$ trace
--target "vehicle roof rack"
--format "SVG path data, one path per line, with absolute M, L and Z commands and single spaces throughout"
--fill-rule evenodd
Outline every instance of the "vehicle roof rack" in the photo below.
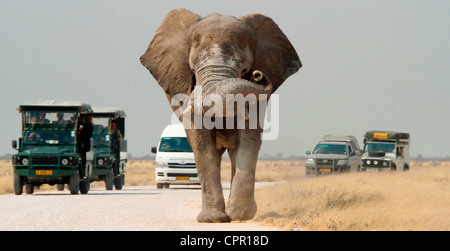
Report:
M 409 139 L 411 134 L 402 132 L 384 131 L 378 130 L 373 130 L 365 133 L 364 137 L 366 138 L 377 139 Z

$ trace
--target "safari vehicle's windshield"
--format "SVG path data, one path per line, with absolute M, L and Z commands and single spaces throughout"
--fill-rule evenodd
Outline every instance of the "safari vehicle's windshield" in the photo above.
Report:
M 314 154 L 334 154 L 347 155 L 347 149 L 346 145 L 332 144 L 319 144 L 314 148 L 313 153 Z
M 192 152 L 192 149 L 187 140 L 187 138 L 181 137 L 165 137 L 161 139 L 161 141 L 159 151 L 162 152 Z
M 77 117 L 77 113 L 74 111 L 37 110 L 36 110 L 28 110 L 24 112 L 24 119 L 25 123 L 24 126 L 25 130 L 73 130 L 75 127 Z
M 394 153 L 395 151 L 395 143 L 388 143 L 382 142 L 379 142 L 375 143 L 367 143 L 365 146 L 364 152 L 372 152 L 376 151 L 383 152 Z
M 93 125 L 93 132 L 92 137 L 94 140 L 94 147 L 105 147 L 109 146 L 110 140 L 110 134 L 109 136 L 110 130 L 110 119 L 107 115 L 103 117 L 93 117 L 92 121 Z
M 24 131 L 24 138 L 23 143 L 26 145 L 71 145 L 75 143 L 75 131 L 50 131 Z

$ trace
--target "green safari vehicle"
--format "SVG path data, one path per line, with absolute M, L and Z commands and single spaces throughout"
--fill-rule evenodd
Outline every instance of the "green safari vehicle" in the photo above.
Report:
M 111 107 L 94 107 L 92 116 L 93 128 L 93 159 L 92 172 L 90 176 L 90 181 L 99 181 L 103 180 L 105 183 L 106 190 L 112 190 L 114 186 L 116 190 L 121 190 L 125 181 L 124 175 L 127 161 L 127 142 L 125 139 L 125 119 L 126 115 L 124 110 Z
M 92 111 L 91 105 L 75 101 L 65 101 L 50 100 L 42 101 L 25 102 L 18 107 L 18 111 L 22 114 L 22 134 L 18 141 L 12 140 L 12 147 L 19 152 L 11 157 L 14 171 L 14 191 L 16 195 L 22 194 L 24 185 L 27 194 L 32 194 L 35 187 L 44 184 L 57 185 L 60 191 L 68 183 L 71 194 L 87 194 L 89 190 L 89 173 L 91 160 L 87 160 L 86 153 L 90 151 L 90 144 L 92 132 L 92 126 L 89 119 Z

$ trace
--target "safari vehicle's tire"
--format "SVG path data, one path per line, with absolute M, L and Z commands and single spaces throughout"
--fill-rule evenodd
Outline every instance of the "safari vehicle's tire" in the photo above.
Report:
M 162 189 L 163 187 L 163 183 L 158 183 L 156 184 L 157 188 L 158 189 Z
M 79 185 L 80 181 L 78 171 L 78 169 L 75 174 L 71 176 L 70 175 L 69 182 L 69 186 L 71 195 L 72 194 L 78 194 L 79 190 Z
M 58 191 L 64 191 L 64 184 L 56 184 L 56 187 Z
M 124 174 L 122 174 L 118 177 L 114 178 L 114 186 L 116 190 L 122 190 L 124 182 Z
M 112 168 L 111 167 L 109 174 L 108 172 L 105 176 L 105 184 L 106 190 L 113 190 L 114 180 L 114 173 Z
M 26 194 L 33 194 L 34 190 L 34 185 L 32 184 L 26 184 L 25 186 L 25 190 Z
M 86 180 L 82 181 L 80 181 L 80 193 L 83 194 L 87 194 L 89 192 L 90 188 L 90 181 L 88 177 Z
M 14 187 L 14 191 L 15 195 L 21 195 L 23 191 L 23 183 L 19 175 L 15 174 L 14 175 L 13 181 Z
M 392 163 L 391 167 L 391 171 L 396 171 L 396 167 L 395 163 Z
M 409 165 L 407 164 L 405 164 L 403 170 L 404 171 L 409 171 Z

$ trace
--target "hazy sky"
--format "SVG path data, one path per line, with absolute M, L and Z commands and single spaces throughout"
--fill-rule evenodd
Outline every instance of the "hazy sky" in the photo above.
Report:
M 234 1 L 187 1 L 183 0 L 145 1 L 118 1 L 86 0 L 32 1 L 0 0 L 0 155 L 17 152 L 11 148 L 11 140 L 20 138 L 20 117 L 15 108 L 24 101 L 54 99 L 83 101 L 94 106 L 115 106 L 123 108 L 127 114 L 126 134 L 129 152 L 135 156 L 145 156 L 157 142 L 163 128 L 170 123 L 171 108 L 162 90 L 147 70 L 140 64 L 139 57 L 143 54 L 166 14 L 172 9 L 183 7 L 204 16 L 212 12 L 241 16 L 253 13 L 260 13 L 272 17 L 294 45 L 304 66 L 277 90 L 280 98 L 280 133 L 276 140 L 264 141 L 260 154 L 304 155 L 305 151 L 310 149 L 326 134 L 355 135 L 362 146 L 363 132 L 374 129 L 394 130 L 409 132 L 412 138 L 411 155 L 443 157 L 450 156 L 450 0 L 351 0 Z

